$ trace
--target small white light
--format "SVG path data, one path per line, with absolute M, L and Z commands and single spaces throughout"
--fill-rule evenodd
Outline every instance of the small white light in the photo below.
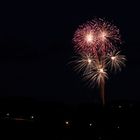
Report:
M 100 73 L 104 73 L 104 72 L 103 68 L 100 68 L 99 71 Z
M 91 64 L 91 60 L 92 59 L 88 58 L 88 63 Z
M 70 123 L 67 121 L 64 123 L 67 125 Z
M 114 60 L 117 58 L 114 56 L 112 56 L 111 59 Z
M 121 126 L 117 126 L 118 130 L 120 127 Z
M 31 119 L 34 119 L 34 116 L 31 116 Z
M 89 126 L 92 126 L 92 123 L 90 123 Z

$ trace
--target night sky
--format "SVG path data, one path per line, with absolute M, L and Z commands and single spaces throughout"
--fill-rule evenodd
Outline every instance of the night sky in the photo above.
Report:
M 140 101 L 140 60 L 140 15 L 139 4 L 133 1 L 133 3 L 120 1 L 105 2 L 91 0 L 93 1 L 75 1 L 67 2 L 53 1 L 44 3 L 38 2 L 40 3 L 31 2 L 25 3 L 19 2 L 13 3 L 13 1 L 10 3 L 1 4 L 0 13 L 0 97 L 22 96 L 44 101 L 58 101 L 68 103 L 98 102 L 99 98 L 98 89 L 91 89 L 87 87 L 85 82 L 81 80 L 81 76 L 74 72 L 72 66 L 68 64 L 71 59 L 74 55 L 72 40 L 75 31 L 79 25 L 84 23 L 88 20 L 91 20 L 97 17 L 105 19 L 115 24 L 120 30 L 123 42 L 122 47 L 122 53 L 126 55 L 127 59 L 126 68 L 121 73 L 113 74 L 106 83 L 106 90 L 107 100 L 111 101 L 114 100 L 136 100 Z

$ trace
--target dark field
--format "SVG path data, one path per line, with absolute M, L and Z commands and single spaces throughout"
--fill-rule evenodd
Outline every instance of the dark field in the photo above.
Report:
M 9 137 L 12 138 L 30 138 L 28 137 L 35 138 L 43 139 L 45 138 L 50 139 L 61 140 L 66 139 L 64 140 L 77 139 L 94 139 L 100 140 L 104 139 L 111 140 L 125 139 L 129 138 L 133 139 L 134 137 L 138 138 L 139 134 L 140 119 L 139 111 L 140 113 L 140 104 L 135 102 L 129 102 L 123 101 L 119 102 L 115 101 L 111 103 L 107 103 L 104 107 L 99 104 L 65 104 L 61 102 L 48 102 L 50 103 L 42 102 L 35 102 L 27 100 L 21 99 L 23 100 L 8 100 L 7 105 L 5 101 L 1 101 L 0 124 L 1 131 L 5 138 Z

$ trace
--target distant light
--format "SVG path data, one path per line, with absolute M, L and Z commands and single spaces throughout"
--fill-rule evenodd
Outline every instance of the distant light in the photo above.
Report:
M 67 121 L 64 123 L 67 125 L 70 123 Z
M 32 119 L 34 119 L 34 116 L 29 117 Z
M 120 129 L 120 126 L 117 126 L 118 129 Z
M 102 138 L 100 135 L 98 139 L 101 140 Z
M 90 123 L 89 126 L 92 126 L 92 123 Z
M 92 127 L 94 126 L 95 128 L 96 123 L 94 121 L 90 121 L 92 122 L 89 122 L 89 126 Z
M 120 109 L 123 107 L 120 105 L 117 107 Z
M 10 116 L 10 113 L 7 113 L 6 116 Z

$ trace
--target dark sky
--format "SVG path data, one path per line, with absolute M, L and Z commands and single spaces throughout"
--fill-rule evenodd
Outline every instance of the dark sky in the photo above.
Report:
M 140 32 L 140 28 L 139 3 L 132 1 L 133 2 L 114 1 L 110 2 L 104 1 L 75 1 L 58 2 L 54 1 L 43 3 L 39 2 L 39 3 L 32 2 L 24 3 L 20 2 L 12 3 L 14 2 L 1 4 L 0 17 L 0 97 L 19 96 L 25 96 L 34 98 L 38 100 L 55 101 L 62 101 L 72 103 L 90 102 L 98 100 L 98 90 L 88 88 L 82 80 L 79 75 L 75 73 L 70 65 L 68 64 L 74 54 L 72 41 L 73 34 L 78 26 L 89 20 L 91 20 L 97 17 L 104 18 L 114 23 L 120 29 L 123 42 L 122 46 L 123 52 L 127 57 L 128 60 L 125 68 L 121 73 L 111 76 L 106 84 L 106 92 L 108 100 L 119 99 L 140 100 L 139 80 L 140 78 L 140 45 L 140 40 L 139 36 Z

